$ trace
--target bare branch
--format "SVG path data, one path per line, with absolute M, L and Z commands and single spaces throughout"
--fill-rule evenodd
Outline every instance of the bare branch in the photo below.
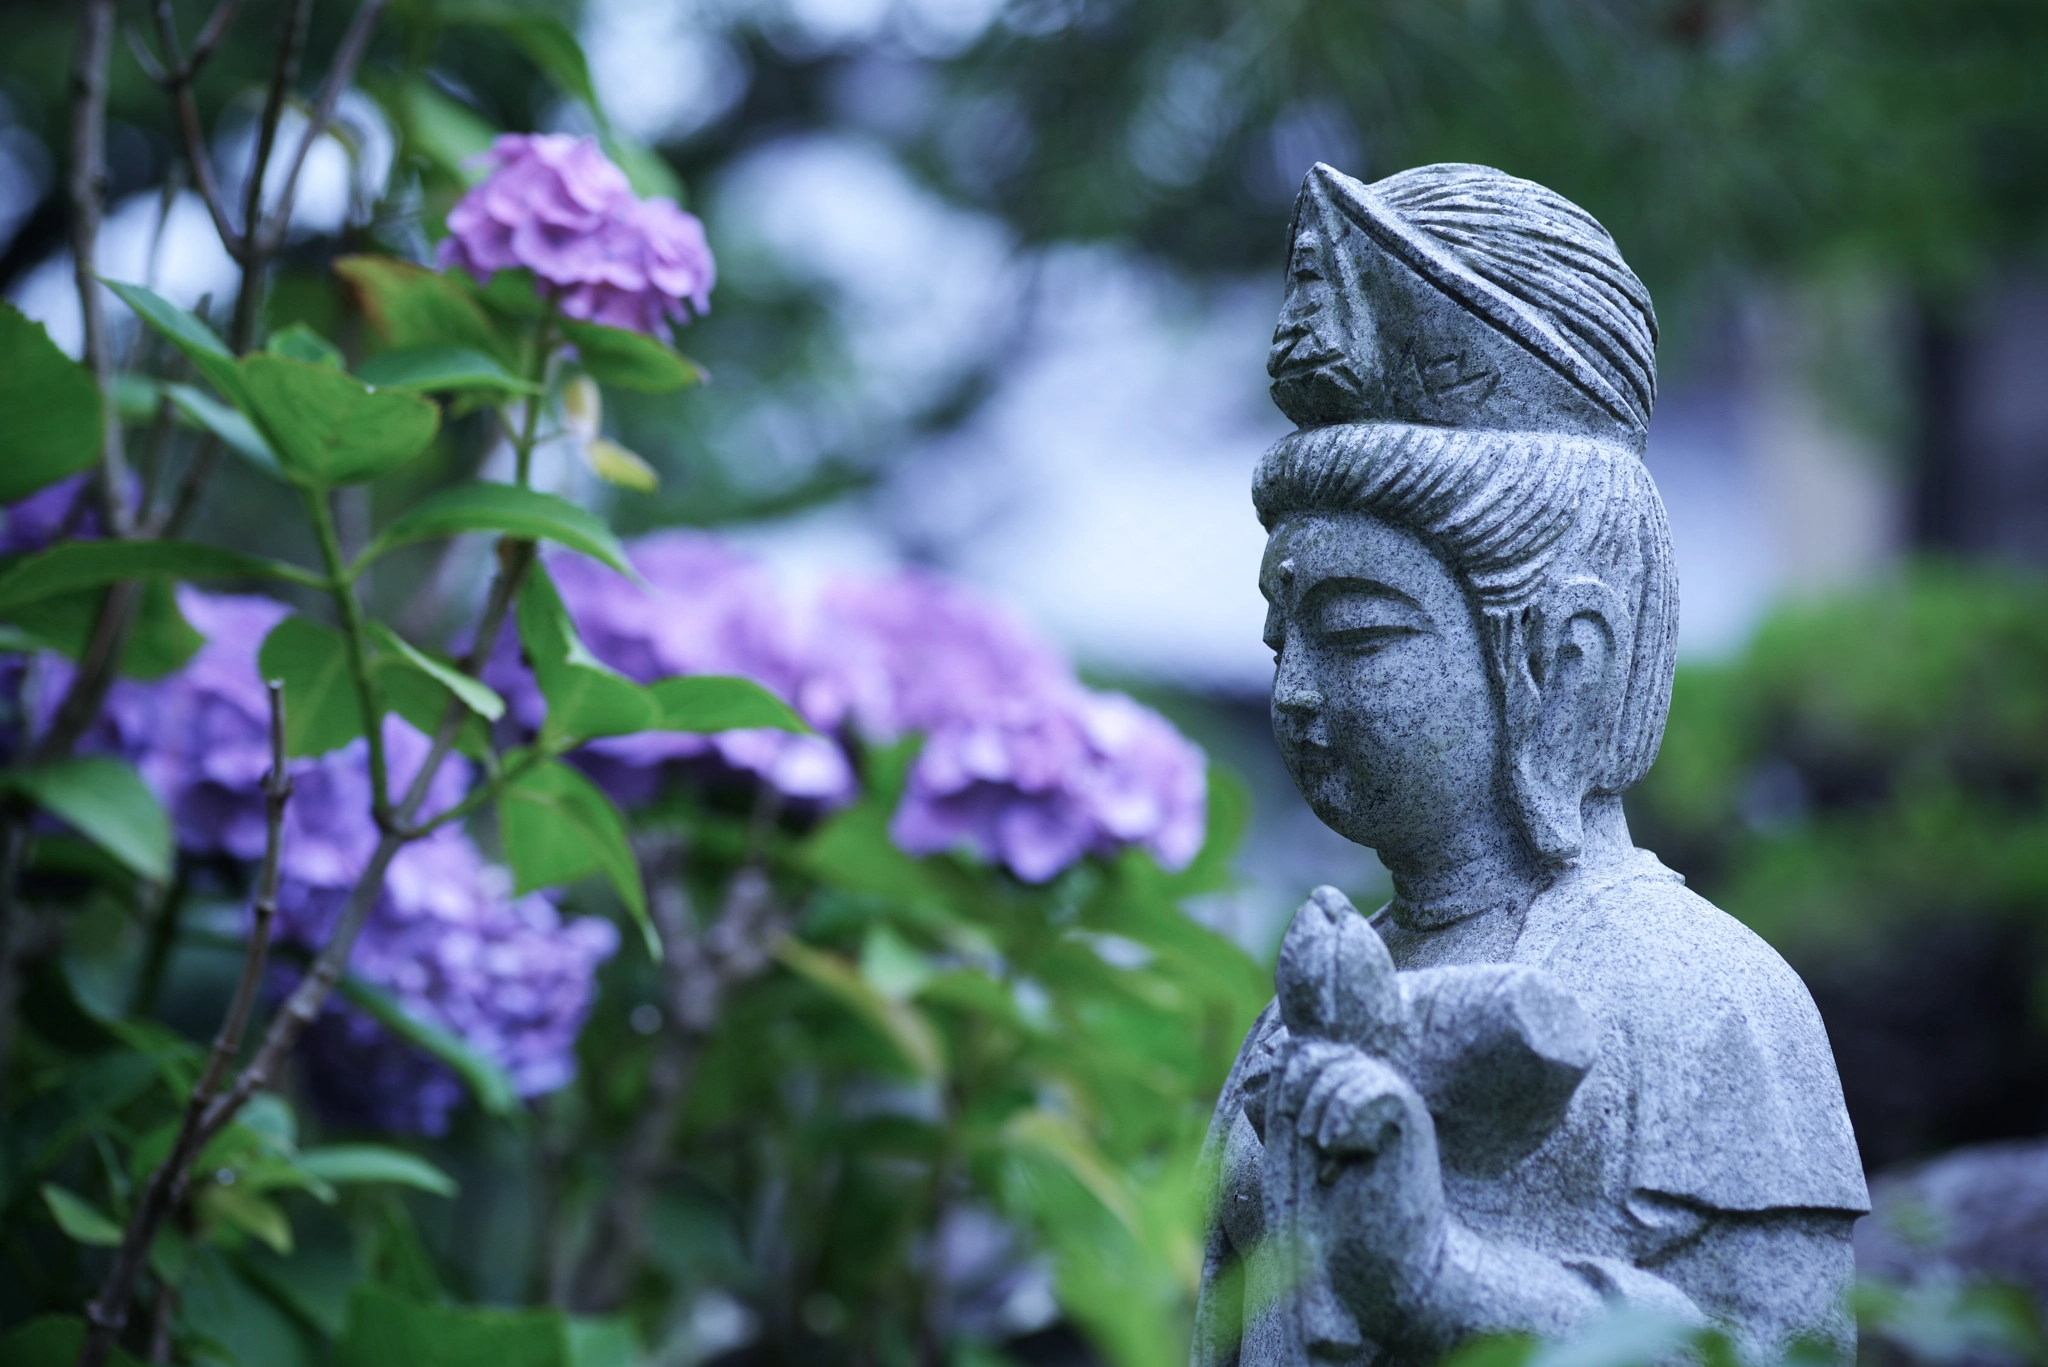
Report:
M 259 241 L 262 218 L 263 191 L 283 112 L 298 75 L 312 0 L 292 0 L 282 29 L 244 191 L 241 225 L 247 247 L 242 260 L 244 275 L 231 331 L 242 340 L 229 342 L 237 352 L 247 349 L 254 332 L 267 256 Z
M 110 535 L 125 537 L 132 531 L 133 515 L 128 500 L 127 473 L 119 414 L 111 401 L 114 373 L 112 347 L 97 270 L 97 251 L 106 190 L 105 125 L 108 68 L 116 16 L 114 0 L 88 0 L 80 6 L 79 40 L 71 76 L 72 111 L 69 183 L 70 233 L 76 283 L 81 303 L 84 339 L 84 357 L 107 401 L 103 405 L 99 483 L 104 525 Z
M 240 0 L 220 0 L 197 39 L 190 54 L 180 66 L 180 70 L 187 80 L 193 79 L 210 59 L 233 20 L 240 6 Z
M 269 682 L 271 766 L 263 784 L 266 801 L 266 846 L 253 904 L 253 923 L 235 992 L 187 1103 L 170 1153 L 149 1177 L 99 1291 L 86 1310 L 88 1329 L 77 1367 L 101 1367 L 125 1324 L 139 1277 L 162 1222 L 183 1203 L 189 1186 L 191 1165 L 214 1132 L 206 1123 L 219 1101 L 218 1092 L 239 1050 L 261 983 L 276 912 L 284 812 L 293 787 L 286 769 L 285 708 L 282 683 Z
M 328 130 L 341 96 L 348 88 L 365 54 L 387 0 L 363 0 L 338 46 L 327 77 L 313 107 L 282 182 L 277 207 L 257 235 L 264 255 L 277 250 L 288 229 L 300 176 L 313 144 Z
M 171 0 L 156 0 L 154 15 L 167 72 L 159 81 L 171 95 L 178 118 L 180 138 L 198 190 L 226 250 L 239 263 L 246 254 L 246 244 L 229 213 L 214 171 L 192 85 L 203 60 L 197 48 L 190 58 L 181 57 Z M 213 16 L 217 20 L 232 14 L 233 6 L 224 4 Z

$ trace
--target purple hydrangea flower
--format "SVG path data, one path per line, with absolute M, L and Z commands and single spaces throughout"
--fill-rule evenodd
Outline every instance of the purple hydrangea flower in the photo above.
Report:
M 661 336 L 671 319 L 686 321 L 707 311 L 717 272 L 700 221 L 666 198 L 637 199 L 622 171 L 606 158 L 594 139 L 560 134 L 500 136 L 482 159 L 490 172 L 448 214 L 448 233 L 436 256 L 443 269 L 459 266 L 486 283 L 498 270 L 530 268 L 540 288 L 570 317 Z
M 801 625 L 780 585 L 766 569 L 715 538 L 688 532 L 667 532 L 639 539 L 628 554 L 649 585 L 637 587 L 588 559 L 566 554 L 550 557 L 547 565 L 573 621 L 595 657 L 639 683 L 676 675 L 715 674 L 747 677 L 795 706 L 822 732 L 837 722 L 839 716 L 807 705 L 805 685 L 810 672 Z M 659 786 L 662 766 L 671 761 L 710 759 L 761 778 L 788 798 L 830 804 L 845 800 L 854 790 L 854 774 L 842 746 L 825 735 L 797 735 L 772 729 L 748 729 L 709 735 L 655 732 L 593 740 L 579 756 L 596 778 L 623 802 L 643 801 Z M 546 709 L 529 672 L 519 663 L 509 635 L 502 640 L 484 677 L 507 697 L 510 713 L 529 728 L 538 728 Z
M 451 825 L 399 851 L 350 958 L 351 970 L 508 1068 L 522 1096 L 553 1090 L 573 1077 L 573 1044 L 590 1004 L 596 968 L 617 946 L 611 923 L 587 918 L 565 923 L 545 896 L 513 897 L 508 873 L 486 862 L 460 828 Z M 254 863 L 266 840 L 261 780 L 269 765 L 268 704 L 257 661 L 262 641 L 289 610 L 269 598 L 209 594 L 183 586 L 179 608 L 208 640 L 182 670 L 160 681 L 117 680 L 90 743 L 129 756 L 171 813 L 178 843 L 185 851 Z M 379 838 L 371 816 L 367 745 L 361 738 L 332 752 L 291 762 L 294 789 L 283 827 L 278 939 L 313 950 L 323 943 Z M 309 1038 L 314 1092 L 351 1120 L 438 1134 L 461 1093 L 452 1076 L 346 1005 L 332 1000 Z M 404 792 L 432 747 L 428 738 L 402 719 L 386 716 L 383 731 L 393 793 Z M 438 771 L 421 814 L 440 812 L 460 799 L 472 780 L 466 761 L 451 757 Z M 71 666 L 49 658 L 55 696 Z
M 59 539 L 90 539 L 100 535 L 99 509 L 89 486 L 94 477 L 89 471 L 57 481 L 6 508 L 4 528 L 0 528 L 0 555 L 22 554 L 43 550 Z
M 590 917 L 564 922 L 549 897 L 538 893 L 514 898 L 507 871 L 487 863 L 464 834 L 450 826 L 402 850 L 392 863 L 382 896 L 368 917 L 350 961 L 354 972 L 388 992 L 413 1016 L 444 1028 L 506 1069 L 519 1096 L 553 1091 L 573 1079 L 575 1041 L 593 1001 L 597 968 L 617 950 L 617 931 L 610 921 Z M 383 1130 L 443 1134 L 464 1090 L 446 1067 L 412 1050 L 353 1007 L 331 1006 L 308 1039 L 314 1093 L 331 1118 Z M 319 943 L 343 907 L 349 889 L 290 881 L 280 891 L 280 933 L 307 944 Z

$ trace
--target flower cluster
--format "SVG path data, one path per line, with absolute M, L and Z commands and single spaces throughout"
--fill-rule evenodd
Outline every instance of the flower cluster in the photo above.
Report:
M 441 268 L 460 267 L 486 283 L 498 270 L 531 269 L 539 289 L 569 317 L 661 336 L 672 319 L 686 321 L 707 311 L 716 268 L 700 221 L 668 199 L 635 197 L 625 176 L 591 138 L 550 134 L 500 136 L 482 159 L 489 173 L 451 209 L 437 259 Z
M 1158 715 L 1123 696 L 1083 688 L 1062 658 L 987 601 L 957 586 L 917 572 L 830 582 L 808 601 L 794 598 L 763 568 L 710 537 L 674 531 L 641 540 L 629 552 L 650 587 L 634 588 L 587 561 L 561 554 L 548 562 L 567 607 L 596 657 L 636 680 L 700 672 L 750 677 L 791 704 L 821 735 L 744 730 L 711 737 L 656 734 L 595 741 L 580 757 L 597 779 L 628 804 L 653 793 L 668 761 L 710 759 L 766 782 L 787 797 L 828 805 L 851 798 L 856 779 L 845 741 L 888 743 L 912 734 L 924 737 L 891 829 L 897 844 L 916 855 L 963 848 L 1030 881 L 1044 881 L 1084 856 L 1140 846 L 1170 869 L 1187 865 L 1205 834 L 1206 774 L 1201 753 Z M 545 706 L 504 640 L 486 677 L 505 692 L 518 719 L 537 728 Z
M 507 873 L 487 863 L 463 831 L 451 825 L 400 851 L 352 953 L 350 969 L 417 1017 L 440 1026 L 506 1067 L 524 1096 L 559 1088 L 572 1076 L 574 1040 L 591 1003 L 596 968 L 616 948 L 616 929 L 606 920 L 563 921 L 545 896 L 512 897 Z M 181 671 L 156 683 L 121 679 L 111 688 L 93 744 L 128 755 L 172 815 L 177 844 L 188 854 L 250 863 L 262 857 L 265 839 L 262 778 L 269 765 L 267 699 L 256 660 L 262 641 L 288 609 L 268 598 L 209 594 L 187 587 L 179 590 L 179 609 L 208 641 Z M 295 761 L 281 844 L 278 940 L 311 950 L 322 944 L 376 842 L 366 741 L 359 739 L 335 752 Z M 313 1087 L 336 1119 L 390 1129 L 441 1133 L 461 1092 L 453 1076 L 347 1005 L 334 1000 L 307 1039 Z M 400 718 L 386 717 L 383 730 L 393 789 L 403 792 L 431 748 L 427 738 Z M 470 780 L 465 764 L 451 760 L 436 774 L 423 813 L 442 811 L 460 799 Z M 52 659 L 50 696 L 59 694 L 68 666 Z

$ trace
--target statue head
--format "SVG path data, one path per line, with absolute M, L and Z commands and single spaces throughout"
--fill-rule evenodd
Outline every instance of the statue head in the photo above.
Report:
M 1318 815 L 1341 832 L 1375 848 L 1401 847 L 1483 808 L 1503 814 L 1543 864 L 1567 864 L 1580 853 L 1586 804 L 1632 787 L 1654 760 L 1668 708 L 1678 612 L 1665 509 L 1641 460 L 1654 396 L 1655 319 L 1648 295 L 1597 221 L 1550 190 L 1487 168 L 1460 164 L 1420 167 L 1368 186 L 1318 164 L 1304 182 L 1292 230 L 1286 296 L 1269 363 L 1274 400 L 1299 426 L 1264 455 L 1254 483 L 1255 505 L 1271 537 L 1262 576 L 1276 661 L 1274 729 L 1292 773 Z

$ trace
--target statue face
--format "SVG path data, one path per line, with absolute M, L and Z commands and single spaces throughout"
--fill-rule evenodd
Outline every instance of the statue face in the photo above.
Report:
M 1307 513 L 1284 520 L 1270 536 L 1260 585 L 1270 604 L 1264 638 L 1277 656 L 1271 715 L 1276 741 L 1291 775 L 1318 818 L 1351 840 L 1384 851 L 1421 851 L 1448 840 L 1455 830 L 1498 821 L 1497 777 L 1502 728 L 1473 611 L 1453 574 L 1418 537 L 1366 513 Z
M 1291 249 L 1286 294 L 1269 355 L 1268 368 L 1274 402 L 1296 423 L 1311 426 L 1343 419 L 1364 409 L 1364 383 L 1346 349 L 1334 283 L 1327 279 L 1319 229 L 1305 222 L 1298 228 Z

